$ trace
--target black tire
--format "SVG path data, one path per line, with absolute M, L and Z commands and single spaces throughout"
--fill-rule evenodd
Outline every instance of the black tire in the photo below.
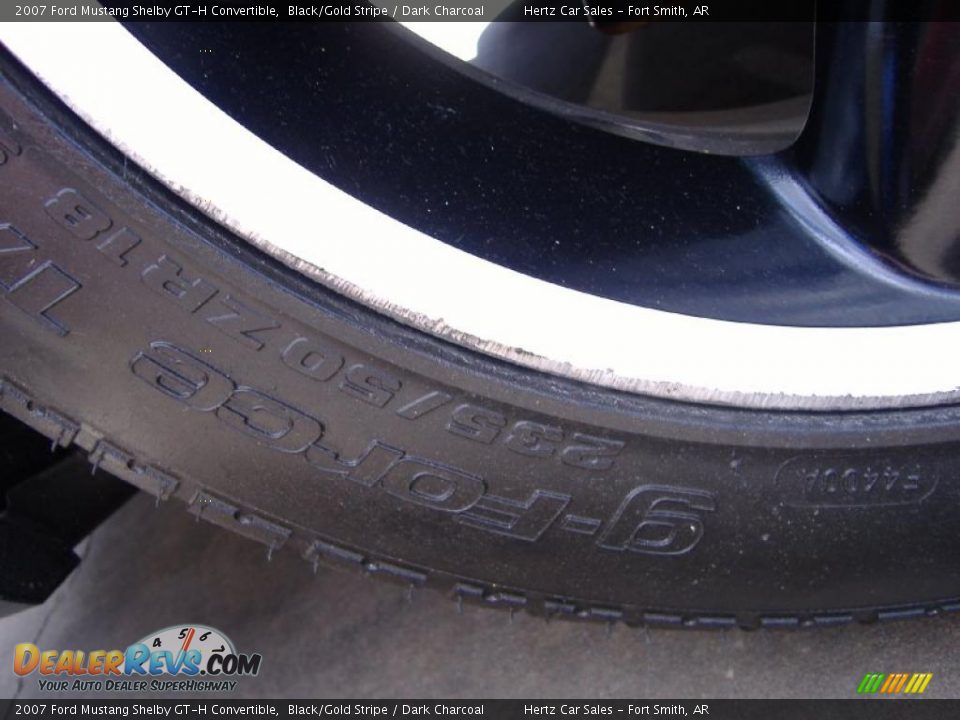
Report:
M 0 85 L 0 176 L 0 407 L 62 444 L 82 447 L 93 463 L 161 498 L 183 500 L 189 512 L 279 550 L 299 552 L 307 561 L 357 569 L 485 605 L 603 621 L 700 627 L 820 625 L 930 614 L 959 607 L 957 458 L 960 412 L 956 407 L 862 413 L 766 412 L 693 405 L 628 395 L 535 373 L 477 355 L 404 327 L 318 286 L 261 254 L 170 194 L 64 109 L 8 56 Z

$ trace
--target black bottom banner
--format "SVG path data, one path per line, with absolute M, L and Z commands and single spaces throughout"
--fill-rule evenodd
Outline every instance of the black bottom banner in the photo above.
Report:
M 288 718 L 452 718 L 609 718 L 707 718 L 711 720 L 784 720 L 792 718 L 890 720 L 960 717 L 960 700 L 914 700 L 892 698 L 887 699 L 827 700 L 698 700 L 694 701 L 608 700 L 464 700 L 448 701 L 426 700 L 383 701 L 237 700 L 189 699 L 139 701 L 130 699 L 30 701 L 0 700 L 0 720 L 107 716 L 201 719 L 241 717 Z

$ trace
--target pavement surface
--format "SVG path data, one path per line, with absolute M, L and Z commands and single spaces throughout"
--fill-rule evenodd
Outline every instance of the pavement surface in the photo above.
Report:
M 44 605 L 0 619 L 0 647 L 4 668 L 0 673 L 0 697 L 57 697 L 39 691 L 35 674 L 22 680 L 9 671 L 14 644 L 32 641 L 42 648 L 119 649 L 162 627 L 187 623 L 211 624 L 229 636 L 240 652 L 261 652 L 264 660 L 258 677 L 243 679 L 231 697 L 466 698 L 775 698 L 788 697 L 851 698 L 865 672 L 933 672 L 925 698 L 960 697 L 960 616 L 806 631 L 681 631 L 636 629 L 541 619 L 464 606 L 461 614 L 450 599 L 429 591 L 414 592 L 373 579 L 322 568 L 317 574 L 293 553 L 277 552 L 269 561 L 261 546 L 204 523 L 198 523 L 174 502 L 155 507 L 152 498 L 138 494 L 83 544 L 84 563 Z

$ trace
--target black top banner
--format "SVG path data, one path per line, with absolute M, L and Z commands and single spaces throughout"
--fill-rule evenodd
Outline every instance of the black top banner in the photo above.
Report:
M 736 22 L 885 21 L 960 21 L 960 3 L 955 0 L 901 0 L 879 3 L 868 0 L 713 0 L 649 2 L 645 0 L 458 0 L 418 2 L 393 2 L 389 0 L 347 0 L 311 3 L 300 0 L 220 0 L 216 2 L 167 2 L 131 2 L 127 0 L 52 0 L 48 2 L 4 3 L 0 11 L 0 21 L 92 21 L 116 18 L 128 21 L 295 21 L 302 22 L 347 21 L 486 22 L 592 22 L 615 33 L 648 22 Z

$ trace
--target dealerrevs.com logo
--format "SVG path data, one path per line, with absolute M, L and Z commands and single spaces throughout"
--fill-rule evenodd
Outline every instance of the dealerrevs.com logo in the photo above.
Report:
M 238 677 L 258 675 L 262 655 L 237 653 L 231 641 L 220 631 L 203 625 L 186 624 L 166 628 L 147 636 L 123 650 L 42 650 L 32 642 L 15 645 L 13 671 L 20 676 L 37 675 L 39 689 L 45 691 L 106 691 L 113 692 L 174 691 L 190 692 L 203 691 L 230 691 L 236 688 Z

